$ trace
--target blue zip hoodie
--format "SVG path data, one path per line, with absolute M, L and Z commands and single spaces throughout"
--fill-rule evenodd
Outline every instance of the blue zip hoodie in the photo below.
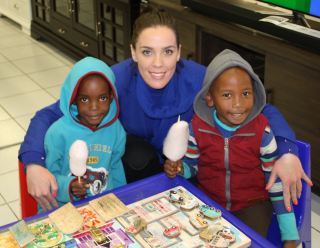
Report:
M 69 162 L 69 149 L 73 142 L 79 139 L 86 142 L 89 152 L 89 156 L 87 162 L 87 170 L 84 177 L 91 186 L 87 191 L 87 196 L 91 196 L 110 189 L 126 184 L 125 176 L 121 158 L 124 152 L 126 135 L 124 130 L 118 119 L 119 112 L 119 108 L 117 92 L 115 86 L 115 77 L 111 69 L 103 61 L 90 57 L 86 57 L 75 64 L 65 80 L 61 89 L 60 102 L 60 108 L 64 116 L 51 125 L 46 134 L 45 139 L 46 164 L 49 171 L 55 175 L 58 185 L 58 189 L 57 200 L 60 206 L 75 199 L 70 192 L 71 182 L 76 178 L 70 173 Z M 72 103 L 79 85 L 84 77 L 93 74 L 98 74 L 105 78 L 106 82 L 109 83 L 113 93 L 113 98 L 110 104 L 109 112 L 103 119 L 97 128 L 94 130 L 80 123 L 77 117 L 78 113 L 77 106 Z

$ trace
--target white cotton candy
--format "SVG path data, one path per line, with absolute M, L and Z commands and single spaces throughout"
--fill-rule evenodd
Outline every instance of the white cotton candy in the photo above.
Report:
M 88 149 L 86 144 L 87 143 L 82 140 L 76 140 L 71 146 L 69 152 L 69 159 L 70 170 L 74 175 L 80 177 L 84 175 L 86 171 L 86 166 L 88 155 Z
M 183 158 L 187 150 L 188 143 L 189 133 L 188 123 L 185 121 L 178 121 L 171 126 L 166 137 L 164 141 L 163 148 L 163 153 L 166 157 L 172 161 L 177 161 Z

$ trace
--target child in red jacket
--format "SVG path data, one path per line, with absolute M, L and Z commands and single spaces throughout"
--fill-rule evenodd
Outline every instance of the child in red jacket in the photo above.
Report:
M 273 165 L 276 159 L 277 145 L 272 131 L 269 126 L 268 121 L 261 113 L 264 106 L 266 97 L 263 85 L 249 64 L 235 52 L 229 50 L 225 50 L 214 58 L 208 67 L 202 88 L 195 98 L 194 105 L 195 115 L 190 126 L 190 135 L 187 153 L 183 161 L 174 162 L 167 160 L 165 164 L 165 171 L 169 177 L 174 177 L 178 172 L 188 178 L 196 174 L 200 189 L 221 205 L 230 211 L 262 235 L 266 236 L 272 213 L 272 206 L 277 215 L 284 247 L 296 247 L 295 240 L 299 240 L 294 213 L 288 213 L 283 202 L 282 184 L 279 178 L 269 191 L 269 195 L 265 188 L 269 178 Z

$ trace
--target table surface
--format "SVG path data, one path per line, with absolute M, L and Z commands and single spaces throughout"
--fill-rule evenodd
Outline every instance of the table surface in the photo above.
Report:
M 132 203 L 157 194 L 170 189 L 177 186 L 182 186 L 206 204 L 211 205 L 217 208 L 221 209 L 223 217 L 242 232 L 250 238 L 252 243 L 250 247 L 266 247 L 271 248 L 275 246 L 267 240 L 234 216 L 229 212 L 211 199 L 191 183 L 187 180 L 180 176 L 173 179 L 168 178 L 163 172 L 159 174 L 127 185 L 118 188 L 111 191 L 107 191 L 101 194 L 94 197 L 89 198 L 73 203 L 76 206 L 87 204 L 91 200 L 112 192 L 122 201 L 127 205 Z M 48 214 L 54 210 L 48 212 L 42 213 L 25 219 L 26 222 L 34 221 L 48 215 Z M 10 223 L 10 224 L 0 227 L 0 231 L 6 229 L 14 223 Z

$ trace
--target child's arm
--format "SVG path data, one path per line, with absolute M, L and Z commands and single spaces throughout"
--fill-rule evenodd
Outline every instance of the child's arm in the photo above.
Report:
M 64 139 L 59 131 L 59 127 L 55 126 L 51 127 L 46 134 L 44 143 L 46 155 L 46 160 L 45 160 L 47 168 L 51 173 L 55 176 L 58 187 L 56 198 L 57 201 L 66 203 L 72 201 L 71 190 L 71 182 L 76 178 L 70 175 L 69 163 L 66 163 L 65 156 L 69 156 L 67 155 L 64 149 L 65 145 L 64 143 Z
M 47 155 L 46 162 L 47 168 L 56 178 L 58 189 L 56 199 L 57 201 L 66 203 L 67 202 L 73 201 L 74 200 L 70 197 L 71 191 L 71 186 L 72 180 L 77 179 L 73 176 L 67 175 L 71 172 L 67 172 L 65 168 L 61 168 L 63 167 L 63 155 L 61 151 L 57 149 L 53 148 L 52 148 L 48 150 Z M 66 171 L 66 173 L 65 174 L 62 172 Z
M 115 188 L 126 184 L 126 179 L 123 165 L 121 159 L 124 153 L 125 149 L 126 138 L 126 134 L 122 126 L 119 121 L 118 119 L 115 124 L 117 126 L 116 130 L 117 134 L 117 139 L 113 148 L 112 156 L 111 160 L 111 164 L 110 169 L 111 167 L 110 173 L 109 171 L 112 181 L 112 188 Z
M 277 215 L 277 217 L 281 234 L 282 241 L 298 240 L 299 236 L 296 225 L 295 216 L 293 212 L 288 213 L 285 207 L 283 200 L 283 193 L 282 182 L 278 177 L 275 184 L 270 188 L 269 193 L 270 199 L 272 203 L 274 211 Z M 260 151 L 262 163 L 262 168 L 264 172 L 266 182 L 268 182 L 273 165 L 276 160 L 277 156 L 277 146 L 272 130 L 268 127 L 266 127 L 262 140 Z
M 269 181 L 267 185 L 267 190 L 271 187 L 275 181 L 276 177 L 280 177 L 284 185 L 284 200 L 287 207 L 291 206 L 290 205 L 290 197 L 294 203 L 297 203 L 297 198 L 300 197 L 302 188 L 301 183 L 302 178 L 309 186 L 312 186 L 312 182 L 308 176 L 305 173 L 300 162 L 298 155 L 298 149 L 296 143 L 296 138 L 294 133 L 282 115 L 274 106 L 268 104 L 263 108 L 263 113 L 268 119 L 271 127 L 274 133 L 275 138 L 277 142 L 279 159 L 278 159 L 274 166 L 274 168 Z

